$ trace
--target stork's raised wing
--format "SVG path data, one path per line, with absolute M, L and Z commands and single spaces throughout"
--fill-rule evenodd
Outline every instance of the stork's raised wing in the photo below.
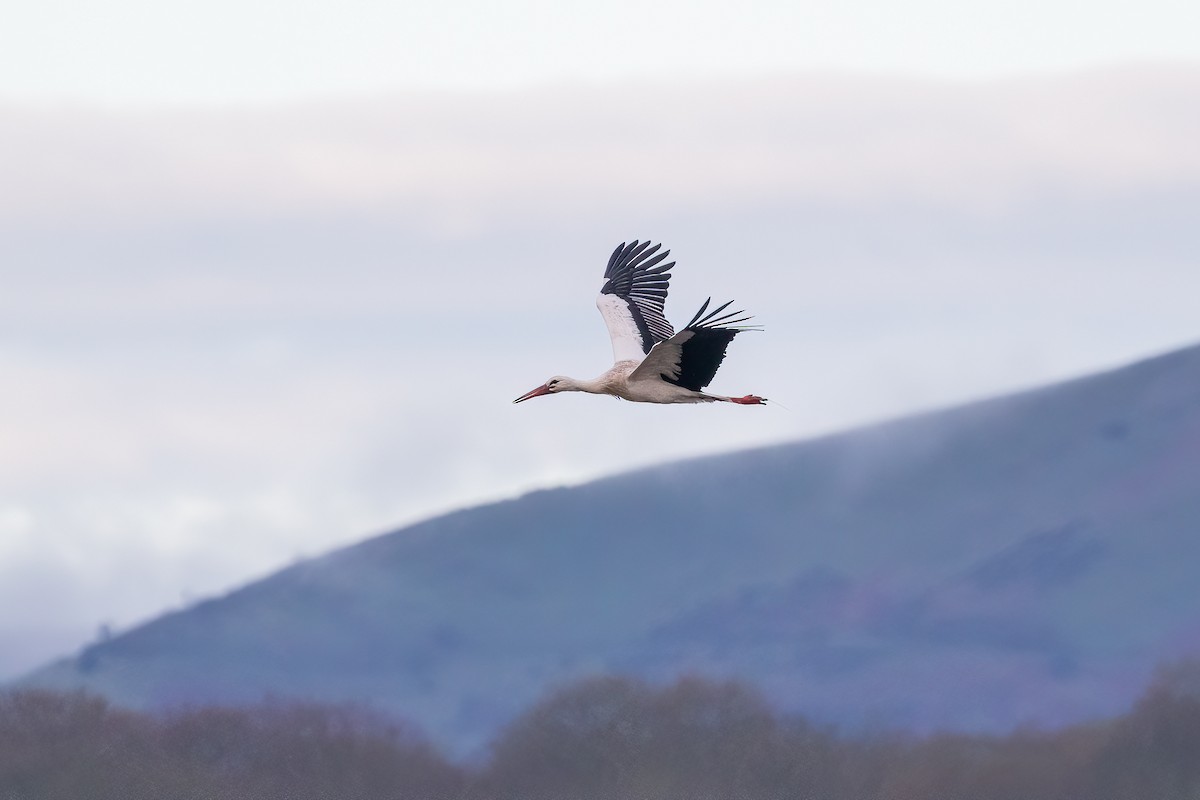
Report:
M 710 383 L 723 360 L 728 344 L 739 333 L 759 327 L 739 325 L 751 319 L 743 310 L 721 314 L 733 301 L 728 302 L 704 316 L 711 301 L 710 297 L 683 330 L 655 346 L 642 362 L 629 376 L 629 381 L 661 379 L 673 384 L 698 392 Z
M 631 360 L 641 361 L 657 343 L 670 338 L 675 332 L 664 316 L 664 306 L 674 261 L 658 266 L 669 254 L 670 250 L 657 253 L 662 244 L 653 245 L 648 241 L 640 243 L 636 240 L 629 244 L 623 243 L 614 250 L 604 275 L 606 281 L 597 300 L 597 306 L 605 320 L 612 342 L 615 361 Z

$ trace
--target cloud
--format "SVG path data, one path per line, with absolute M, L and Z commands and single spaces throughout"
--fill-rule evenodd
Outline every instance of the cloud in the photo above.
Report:
M 1200 156 L 1191 145 L 1200 130 L 1191 102 L 1200 83 L 1200 68 L 1115 70 L 1037 81 L 942 84 L 842 77 L 550 89 L 502 94 L 401 95 L 370 100 L 223 110 L 140 111 L 8 108 L 0 135 L 0 173 L 9 189 L 0 200 L 0 213 L 9 224 L 104 228 L 115 225 L 143 228 L 173 220 L 272 220 L 341 214 L 380 216 L 422 233 L 440 232 L 446 237 L 627 209 L 646 214 L 663 208 L 718 209 L 782 198 L 858 204 L 905 200 L 963 206 L 979 211 L 1002 210 L 1034 192 L 1060 190 L 1115 192 L 1198 180 Z

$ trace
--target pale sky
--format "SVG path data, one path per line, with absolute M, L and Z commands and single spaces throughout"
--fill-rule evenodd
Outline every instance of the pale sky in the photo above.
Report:
M 584 3 L 543 0 L 402 2 L 302 0 L 176 0 L 45 0 L 7 4 L 0 29 L 0 98 L 97 100 L 109 102 L 226 103 L 431 89 L 487 89 L 630 80 L 726 77 L 827 70 L 964 79 L 1069 70 L 1105 64 L 1200 59 L 1200 5 L 1192 0 L 994 0 L 985 3 L 956 0 L 751 0 L 735 4 L 722 0 L 616 0 Z
M 0 487 L 0 680 L 79 647 L 105 622 L 118 630 L 308 556 L 444 510 L 676 458 L 789 440 L 1084 373 L 1199 340 L 1200 238 L 1200 3 L 952 3 L 605 3 L 157 3 L 34 2 L 6 8 L 0 31 Z M 606 256 L 622 239 L 661 239 L 678 260 L 667 316 L 683 322 L 705 297 L 737 298 L 767 329 L 736 340 L 712 389 L 776 399 L 768 408 L 655 408 L 574 395 L 511 406 L 510 400 L 554 374 L 594 377 L 612 358 L 594 299 Z

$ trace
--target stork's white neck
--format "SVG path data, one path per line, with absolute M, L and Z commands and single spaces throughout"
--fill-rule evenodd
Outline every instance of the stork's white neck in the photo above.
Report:
M 584 380 L 567 377 L 559 378 L 558 391 L 576 391 L 597 394 L 606 393 L 606 386 L 600 379 L 590 380 Z

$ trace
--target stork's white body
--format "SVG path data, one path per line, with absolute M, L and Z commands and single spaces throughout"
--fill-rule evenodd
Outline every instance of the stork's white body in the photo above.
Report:
M 579 391 L 595 394 L 605 394 L 629 401 L 665 404 L 680 403 L 695 403 L 733 400 L 724 397 L 691 390 L 665 381 L 656 376 L 639 379 L 633 376 L 641 362 L 633 360 L 624 360 L 616 363 L 607 371 L 593 380 L 559 379 L 561 385 L 555 391 Z
M 631 401 L 664 404 L 724 401 L 749 405 L 763 404 L 767 401 L 752 394 L 736 398 L 702 392 L 715 373 L 733 336 L 748 328 L 735 326 L 749 317 L 734 318 L 744 312 L 721 313 L 729 303 L 704 316 L 708 300 L 686 328 L 676 333 L 662 314 L 673 262 L 661 267 L 655 266 L 669 254 L 669 250 L 653 258 L 660 246 L 635 241 L 630 245 L 620 244 L 610 259 L 605 284 L 596 302 L 610 334 L 615 364 L 594 380 L 581 380 L 558 375 L 513 402 L 519 402 L 541 395 L 569 391 L 604 394 Z

